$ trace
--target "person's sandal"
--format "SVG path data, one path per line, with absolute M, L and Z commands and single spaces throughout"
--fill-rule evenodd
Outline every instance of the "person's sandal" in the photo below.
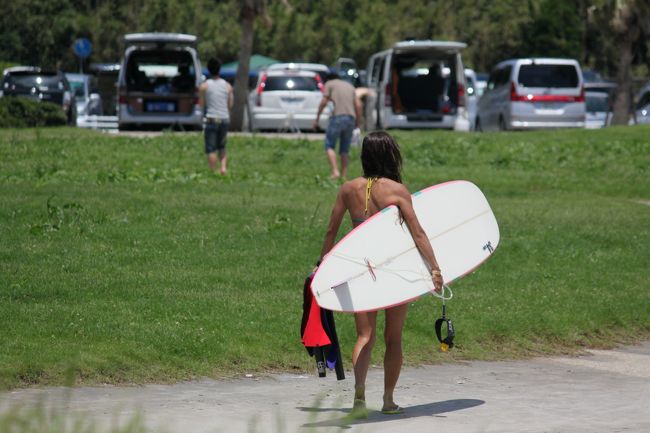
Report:
M 402 414 L 404 413 L 404 409 L 399 406 L 395 406 L 394 408 L 388 409 L 382 409 L 381 412 L 382 414 L 389 415 L 397 415 Z

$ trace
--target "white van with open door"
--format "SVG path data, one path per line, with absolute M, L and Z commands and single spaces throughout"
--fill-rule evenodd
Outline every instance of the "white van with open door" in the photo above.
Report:
M 149 127 L 177 127 L 181 129 L 200 129 L 202 125 L 202 112 L 198 99 L 198 89 L 202 79 L 201 67 L 196 50 L 197 36 L 173 33 L 137 33 L 124 35 L 125 51 L 118 79 L 118 121 L 119 129 L 143 129 Z
M 365 108 L 366 124 L 369 129 L 408 128 L 440 128 L 460 130 L 468 130 L 470 125 L 467 109 L 467 101 L 465 75 L 460 51 L 466 47 L 466 43 L 443 41 L 419 40 L 410 40 L 396 43 L 391 48 L 373 55 L 369 60 L 367 70 L 368 87 L 372 90 Z

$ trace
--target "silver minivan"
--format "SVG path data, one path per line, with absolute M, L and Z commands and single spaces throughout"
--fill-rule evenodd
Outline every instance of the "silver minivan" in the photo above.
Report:
M 487 86 L 478 103 L 476 130 L 499 130 L 574 127 L 582 129 L 585 125 L 586 106 L 582 72 L 579 63 L 572 59 L 536 58 L 507 60 L 496 65 L 490 75 Z
M 118 79 L 118 121 L 119 129 L 129 129 L 166 126 L 177 126 L 184 129 L 200 129 L 202 125 L 202 110 L 199 104 L 198 89 L 202 80 L 202 72 L 196 49 L 197 37 L 193 35 L 170 33 L 136 33 L 125 35 L 124 40 L 126 47 Z
M 467 109 L 466 83 L 460 51 L 466 47 L 465 43 L 445 41 L 417 40 L 397 42 L 391 48 L 374 54 L 369 60 L 367 68 L 367 79 L 370 90 L 365 106 L 365 124 L 369 129 L 408 128 L 441 128 L 461 130 L 468 130 L 470 125 Z

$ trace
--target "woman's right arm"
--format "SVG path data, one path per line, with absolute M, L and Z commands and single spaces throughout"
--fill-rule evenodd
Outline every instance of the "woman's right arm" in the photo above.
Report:
M 436 291 L 441 292 L 443 282 L 439 266 L 429 239 L 425 232 L 421 226 L 413 207 L 411 195 L 403 185 L 399 184 L 389 198 L 390 203 L 398 206 L 402 216 L 410 232 L 416 246 L 423 257 L 429 265 L 432 273 L 432 279 Z

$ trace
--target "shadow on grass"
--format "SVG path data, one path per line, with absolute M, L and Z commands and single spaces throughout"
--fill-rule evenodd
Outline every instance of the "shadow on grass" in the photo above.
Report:
M 342 412 L 347 414 L 341 418 L 336 418 L 328 420 L 304 424 L 301 426 L 305 428 L 332 427 L 349 428 L 353 425 L 357 425 L 413 418 L 427 416 L 434 416 L 442 414 L 471 408 L 482 405 L 486 401 L 475 399 L 456 399 L 405 407 L 403 414 L 395 415 L 385 415 L 378 411 L 368 410 L 368 418 L 357 419 L 351 412 L 350 408 L 305 407 L 298 407 L 298 409 L 307 412 L 319 413 L 332 412 Z

